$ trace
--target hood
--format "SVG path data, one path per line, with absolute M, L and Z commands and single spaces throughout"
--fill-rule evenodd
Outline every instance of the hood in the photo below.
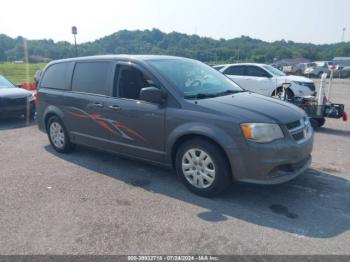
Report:
M 286 75 L 288 76 L 280 76 L 276 78 L 279 80 L 284 82 L 288 81 L 287 82 L 295 81 L 308 83 L 312 83 L 314 82 L 310 79 L 302 76 Z
M 208 110 L 214 110 L 216 114 L 225 114 L 233 117 L 234 120 L 239 123 L 247 122 L 260 123 L 289 123 L 300 119 L 306 114 L 303 110 L 290 103 L 271 98 L 257 94 L 248 92 L 237 93 L 237 94 L 213 98 L 198 100 L 197 105 L 205 108 Z
M 23 98 L 28 96 L 32 94 L 28 91 L 20 88 L 15 87 L 13 88 L 0 88 L 0 98 Z

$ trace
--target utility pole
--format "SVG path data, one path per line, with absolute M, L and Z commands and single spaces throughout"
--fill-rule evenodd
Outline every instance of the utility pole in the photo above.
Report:
M 78 52 L 76 38 L 77 32 L 77 28 L 78 27 L 74 26 L 72 28 L 72 33 L 74 37 L 75 52 L 75 56 L 78 57 Z
M 342 30 L 342 41 L 340 42 L 344 42 L 345 40 L 345 33 L 346 29 L 345 26 Z

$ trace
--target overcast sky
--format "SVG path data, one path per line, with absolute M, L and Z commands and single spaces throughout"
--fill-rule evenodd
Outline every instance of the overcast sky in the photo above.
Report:
M 350 42 L 350 0 L 205 0 L 87 0 L 83 1 L 67 0 L 5 0 L 1 2 L 0 23 L 0 32 L 13 37 L 21 35 L 29 39 L 47 39 L 72 41 L 71 26 L 75 24 L 78 28 L 78 42 L 92 41 L 123 29 L 133 30 L 157 28 L 165 32 L 175 31 L 190 34 L 196 34 L 216 38 L 233 38 L 245 35 L 267 41 L 272 41 L 284 39 L 299 42 L 326 43 L 340 42 L 343 28 L 347 28 L 345 35 L 345 40 Z

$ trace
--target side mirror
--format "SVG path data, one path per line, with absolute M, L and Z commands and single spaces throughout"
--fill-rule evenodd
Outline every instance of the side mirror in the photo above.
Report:
M 145 87 L 147 88 L 142 88 L 140 92 L 140 100 L 152 103 L 160 103 L 164 102 L 165 98 L 165 93 L 158 88 L 154 87 Z

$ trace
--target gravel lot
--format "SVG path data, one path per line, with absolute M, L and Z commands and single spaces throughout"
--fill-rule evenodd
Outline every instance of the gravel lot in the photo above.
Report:
M 188 192 L 177 178 L 175 172 L 80 147 L 68 155 L 59 155 L 52 150 L 45 134 L 39 132 L 34 122 L 29 128 L 19 121 L 0 121 L 0 254 L 204 254 L 350 254 L 350 123 L 337 120 L 327 120 L 326 126 L 316 133 L 312 168 L 291 182 L 276 186 L 233 185 L 230 191 L 218 198 L 212 199 L 201 198 Z M 336 80 L 333 93 L 334 102 L 345 103 L 350 110 L 350 80 Z

